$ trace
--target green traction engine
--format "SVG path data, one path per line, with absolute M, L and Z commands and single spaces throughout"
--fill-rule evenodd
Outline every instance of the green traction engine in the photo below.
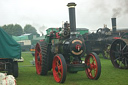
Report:
M 64 27 L 62 28 L 54 29 L 50 28 L 47 30 L 47 34 L 45 35 L 45 39 L 37 43 L 35 49 L 35 57 L 36 73 L 39 75 L 47 75 L 48 71 L 50 71 L 52 68 L 54 78 L 56 82 L 60 83 L 64 83 L 66 79 L 66 73 L 68 72 L 72 73 L 76 73 L 79 71 L 85 71 L 89 79 L 97 80 L 100 76 L 101 72 L 101 66 L 99 58 L 96 53 L 93 52 L 85 56 L 86 50 L 85 46 L 85 42 L 83 38 L 82 37 L 78 35 L 76 31 L 75 11 L 75 9 L 76 3 L 68 3 L 69 10 L 70 26 L 68 22 L 65 22 Z M 77 35 L 76 37 L 76 33 Z

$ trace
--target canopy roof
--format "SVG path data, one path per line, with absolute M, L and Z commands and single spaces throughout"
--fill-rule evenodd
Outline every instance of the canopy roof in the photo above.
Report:
M 21 58 L 21 48 L 20 44 L 19 44 L 9 35 L 1 28 L 0 29 L 0 58 Z

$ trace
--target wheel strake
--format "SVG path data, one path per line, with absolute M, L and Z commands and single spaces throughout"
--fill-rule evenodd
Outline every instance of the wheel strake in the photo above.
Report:
M 53 60 L 53 66 L 52 64 L 53 70 L 53 75 L 56 82 L 63 83 L 65 81 L 66 77 L 66 63 L 64 58 L 63 55 L 59 54 L 55 56 Z

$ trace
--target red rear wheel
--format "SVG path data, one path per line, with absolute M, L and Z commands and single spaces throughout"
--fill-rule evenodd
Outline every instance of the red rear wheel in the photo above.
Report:
M 85 60 L 85 64 L 87 65 L 86 73 L 88 77 L 88 78 L 96 80 L 100 77 L 101 71 L 101 64 L 98 56 L 96 56 L 98 55 L 94 53 L 90 53 L 89 56 L 88 54 Z
M 48 67 L 47 54 L 47 44 L 43 41 L 44 42 L 40 42 L 36 44 L 35 53 L 35 60 L 36 70 L 37 74 L 42 75 L 46 75 L 48 71 Z
M 66 77 L 66 63 L 64 58 L 63 55 L 59 54 L 57 56 L 56 54 L 53 60 L 53 66 L 52 64 L 53 70 L 53 75 L 56 82 L 63 83 L 65 81 Z
M 35 60 L 36 70 L 37 74 L 41 75 L 39 74 L 41 74 L 41 70 L 42 58 L 41 49 L 39 43 L 37 43 L 35 53 Z

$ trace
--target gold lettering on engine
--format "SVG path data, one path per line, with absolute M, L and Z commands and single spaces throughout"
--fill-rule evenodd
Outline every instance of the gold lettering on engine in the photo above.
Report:
M 72 43 L 78 42 L 82 44 L 82 41 L 80 40 L 73 40 Z
M 84 51 L 82 50 L 79 52 L 72 51 L 72 53 L 76 55 L 79 55 Z

